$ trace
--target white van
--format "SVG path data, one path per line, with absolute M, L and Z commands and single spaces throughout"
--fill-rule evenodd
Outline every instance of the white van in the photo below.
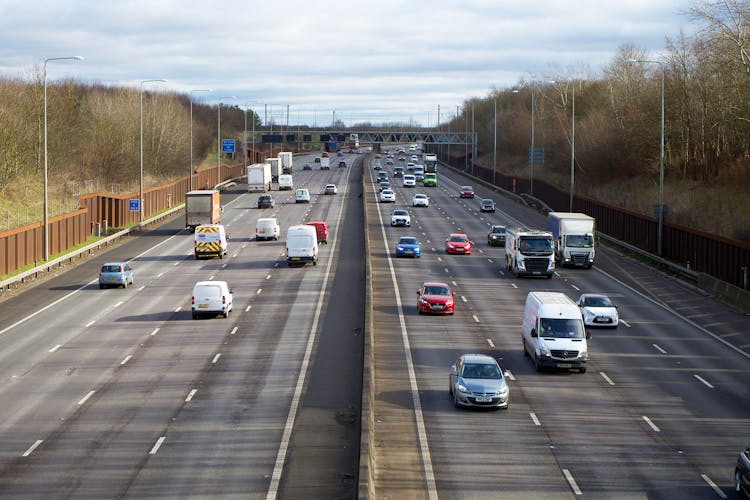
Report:
M 278 240 L 280 233 L 280 226 L 277 218 L 259 218 L 256 222 L 256 228 L 255 232 L 256 236 L 256 240 Z
M 295 202 L 298 203 L 309 203 L 311 199 L 310 196 L 309 190 L 304 188 L 301 188 L 296 190 L 295 197 Z
M 228 253 L 228 239 L 223 225 L 219 224 L 204 224 L 196 227 L 194 235 L 194 249 L 196 260 L 205 257 L 217 256 L 221 258 Z
M 279 190 L 293 190 L 293 180 L 292 175 L 287 174 L 283 174 L 278 177 Z
M 232 292 L 226 281 L 201 281 L 194 284 L 192 295 L 192 318 L 195 319 L 202 315 L 222 315 L 227 319 L 233 307 Z
M 288 267 L 290 267 L 294 264 L 304 264 L 311 261 L 313 265 L 317 265 L 318 249 L 318 238 L 315 226 L 305 225 L 296 225 L 288 228 L 287 235 L 286 250 Z
M 532 291 L 527 294 L 522 329 L 522 339 L 524 355 L 532 357 L 536 370 L 540 371 L 544 368 L 576 369 L 584 374 L 588 359 L 587 336 L 580 310 L 576 304 L 564 293 L 554 292 Z

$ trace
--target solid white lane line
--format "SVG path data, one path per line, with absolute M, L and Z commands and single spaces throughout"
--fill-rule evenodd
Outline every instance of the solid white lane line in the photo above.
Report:
M 158 278 L 160 278 L 166 273 L 162 272 L 158 274 L 157 277 Z
M 651 345 L 663 354 L 667 354 L 667 351 L 666 351 L 660 347 L 660 346 L 656 344 L 653 344 Z
M 479 318 L 476 315 L 472 315 L 472 317 L 476 323 L 478 323 L 480 322 Z
M 48 351 L 49 353 L 53 353 L 58 350 L 61 346 L 61 344 L 59 344 L 55 346 Z
M 720 498 L 725 499 L 727 498 L 726 494 L 705 474 L 701 474 L 701 478 L 711 487 Z
M 196 393 L 197 393 L 197 389 L 192 389 L 188 394 L 186 398 L 185 397 L 185 402 L 190 402 L 193 398 Z
M 463 302 L 467 302 L 467 301 L 466 297 L 462 295 L 461 298 Z
M 495 346 L 492 340 L 488 338 L 486 339 L 487 343 L 491 346 L 490 347 L 494 348 Z
M 562 471 L 566 479 L 569 484 L 575 495 L 579 496 L 582 495 L 582 491 L 579 488 L 575 480 L 572 475 L 568 469 L 562 469 Z
M 230 335 L 234 335 L 238 330 L 238 326 L 237 328 L 236 326 L 231 330 Z
M 692 375 L 701 382 L 708 387 L 712 389 L 714 388 L 714 386 L 700 376 L 696 374 Z
M 504 375 L 512 381 L 515 381 L 515 378 L 513 374 L 510 370 L 505 370 Z
M 600 375 L 606 380 L 609 385 L 614 386 L 615 384 L 609 376 L 604 372 L 600 372 Z
M 537 426 L 541 426 L 541 424 L 539 420 L 534 412 L 530 412 L 529 415 L 536 427 Z
M 151 332 L 150 336 L 155 336 L 157 332 L 158 332 L 160 328 L 156 327 L 158 328 L 156 328 Z
M 165 436 L 160 436 L 148 454 L 152 455 L 156 454 L 164 441 L 165 441 Z
M 43 443 L 43 440 L 38 440 L 33 444 L 24 452 L 22 456 L 25 457 L 29 456 L 37 447 Z
M 649 417 L 645 416 L 642 416 L 643 420 L 656 432 L 660 432 L 660 431 L 659 427 L 654 424 Z
M 221 355 L 221 353 L 217 353 L 214 357 L 212 361 L 212 364 L 216 364 L 219 359 L 220 359 Z
M 117 302 L 114 306 L 114 308 L 116 308 L 123 304 L 124 302 L 122 301 Z
M 127 355 L 120 363 L 121 366 L 126 364 L 132 357 L 132 355 Z
M 93 389 L 82 398 L 77 403 L 79 406 L 85 404 L 95 392 Z
M 89 327 L 93 325 L 96 322 L 93 320 L 91 321 L 85 325 L 85 327 Z

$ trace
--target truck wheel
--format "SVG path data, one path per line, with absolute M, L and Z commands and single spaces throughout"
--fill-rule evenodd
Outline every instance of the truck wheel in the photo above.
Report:
M 586 373 L 587 369 L 584 367 L 579 369 L 579 373 Z
M 313 261 L 313 265 L 315 266 L 317 265 L 317 261 L 315 258 Z

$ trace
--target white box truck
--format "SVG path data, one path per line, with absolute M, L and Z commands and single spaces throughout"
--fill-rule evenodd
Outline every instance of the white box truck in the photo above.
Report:
M 551 279 L 555 268 L 552 233 L 546 231 L 516 228 L 508 228 L 506 231 L 505 250 L 507 270 L 512 272 L 516 277 L 523 276 L 544 276 Z
M 320 168 L 322 170 L 326 170 L 330 169 L 330 158 L 328 157 L 321 157 Z
M 527 295 L 522 326 L 522 341 L 524 356 L 531 356 L 537 371 L 547 368 L 576 369 L 581 373 L 585 372 L 588 359 L 587 335 L 579 307 L 566 295 L 560 292 L 532 291 Z
M 281 174 L 293 174 L 293 152 L 279 152 L 278 156 L 281 166 Z
M 423 160 L 425 168 L 425 172 L 436 173 L 437 171 L 437 167 L 438 159 L 437 154 L 423 154 Z
M 287 233 L 286 250 L 288 267 L 299 264 L 303 266 L 306 262 L 310 262 L 314 265 L 317 265 L 318 249 L 318 238 L 315 226 L 305 225 L 295 225 L 288 228 Z
M 272 178 L 271 169 L 271 165 L 267 163 L 261 164 L 254 164 L 247 167 L 247 176 L 248 192 L 266 192 L 271 190 Z
M 595 252 L 594 244 L 595 240 L 595 219 L 583 213 L 557 212 L 549 212 L 548 217 L 548 230 L 552 233 L 554 240 L 554 253 L 556 262 L 560 263 L 563 267 L 568 266 L 591 268 L 594 262 Z
M 276 158 L 268 158 L 264 161 L 271 165 L 271 173 L 273 181 L 277 181 L 280 175 L 283 173 L 281 169 L 281 163 L 278 157 Z

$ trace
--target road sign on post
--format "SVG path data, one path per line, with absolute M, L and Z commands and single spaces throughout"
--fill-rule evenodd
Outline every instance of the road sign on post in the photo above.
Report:
M 535 147 L 533 148 L 529 148 L 528 154 L 528 158 L 529 163 L 540 164 L 544 163 L 544 147 Z
M 132 212 L 139 212 L 140 210 L 140 206 L 139 199 L 129 199 L 129 211 Z
M 222 152 L 225 153 L 235 153 L 235 140 L 229 139 L 222 139 Z

